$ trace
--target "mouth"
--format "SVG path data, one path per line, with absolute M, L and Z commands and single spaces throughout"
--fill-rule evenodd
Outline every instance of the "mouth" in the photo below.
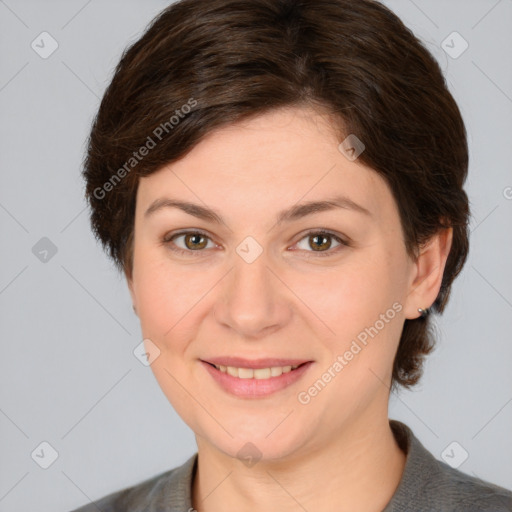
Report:
M 261 398 L 266 397 L 291 386 L 303 377 L 314 362 L 310 361 L 271 360 L 249 361 L 237 362 L 244 366 L 232 366 L 234 358 L 230 358 L 231 364 L 219 364 L 218 360 L 214 361 L 199 360 L 201 364 L 221 389 L 231 395 L 241 398 Z M 295 364 L 275 364 L 282 361 L 287 362 L 292 362 Z M 222 362 L 227 363 L 227 357 Z

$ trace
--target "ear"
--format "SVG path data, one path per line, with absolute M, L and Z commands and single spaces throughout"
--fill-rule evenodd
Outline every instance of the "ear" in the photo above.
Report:
M 125 271 L 125 276 L 127 284 L 130 294 L 132 302 L 134 312 L 138 317 L 136 299 L 136 295 L 134 289 L 133 280 Z
M 417 259 L 413 264 L 413 270 L 405 305 L 405 317 L 408 319 L 414 319 L 420 316 L 418 308 L 426 309 L 430 307 L 436 299 L 440 289 L 447 259 L 451 248 L 453 236 L 453 228 L 444 228 L 435 235 L 431 237 L 425 245 L 421 248 L 420 253 Z

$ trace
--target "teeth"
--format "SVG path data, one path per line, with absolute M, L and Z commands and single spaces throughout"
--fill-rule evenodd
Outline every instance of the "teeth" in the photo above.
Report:
M 243 379 L 267 379 L 272 377 L 276 377 L 295 369 L 300 365 L 277 367 L 272 367 L 259 369 L 243 368 L 219 365 L 214 365 L 217 369 L 234 377 L 237 377 Z

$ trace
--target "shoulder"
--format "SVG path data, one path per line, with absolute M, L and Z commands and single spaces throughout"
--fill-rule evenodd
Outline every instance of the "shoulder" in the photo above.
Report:
M 504 488 L 487 481 L 468 475 L 437 460 L 438 468 L 428 479 L 423 490 L 425 497 L 429 497 L 430 502 L 436 505 L 436 510 L 447 510 L 458 512 L 478 511 L 483 512 L 512 512 L 512 492 Z
M 124 488 L 112 493 L 72 511 L 73 512 L 98 512 L 98 510 L 102 512 L 119 512 L 123 511 L 130 512 L 133 510 L 143 510 L 147 504 L 147 499 L 149 495 L 158 493 L 164 483 L 172 474 L 173 470 L 163 473 L 132 486 Z
M 504 488 L 464 473 L 435 458 L 422 444 L 405 424 L 392 420 L 390 423 L 400 445 L 407 450 L 407 459 L 401 481 L 391 501 L 383 512 L 397 512 L 414 510 L 418 512 L 443 511 L 458 512 L 512 512 L 512 492 Z
M 130 487 L 126 487 L 76 509 L 71 512 L 138 512 L 142 510 L 157 510 L 161 512 L 171 512 L 178 510 L 185 512 L 190 508 L 190 502 L 191 484 L 196 465 L 197 453 L 186 461 L 183 465 L 159 474 Z

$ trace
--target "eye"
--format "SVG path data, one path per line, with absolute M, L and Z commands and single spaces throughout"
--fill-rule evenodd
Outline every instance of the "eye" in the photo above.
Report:
M 295 245 L 306 252 L 315 253 L 314 256 L 329 256 L 338 253 L 340 249 L 339 248 L 343 246 L 349 246 L 349 243 L 345 241 L 338 236 L 326 230 L 311 230 Z M 332 240 L 334 239 L 338 245 L 335 246 L 335 250 L 330 250 L 332 246 Z M 313 248 L 309 251 L 308 247 Z M 299 244 L 305 244 L 301 247 Z
M 206 233 L 199 231 L 188 231 L 180 233 L 168 235 L 165 236 L 162 241 L 166 245 L 168 245 L 171 250 L 178 253 L 190 255 L 195 252 L 199 252 L 203 249 L 212 247 L 207 247 L 209 241 L 214 245 L 210 238 Z M 179 243 L 175 242 L 179 240 L 181 241 Z

